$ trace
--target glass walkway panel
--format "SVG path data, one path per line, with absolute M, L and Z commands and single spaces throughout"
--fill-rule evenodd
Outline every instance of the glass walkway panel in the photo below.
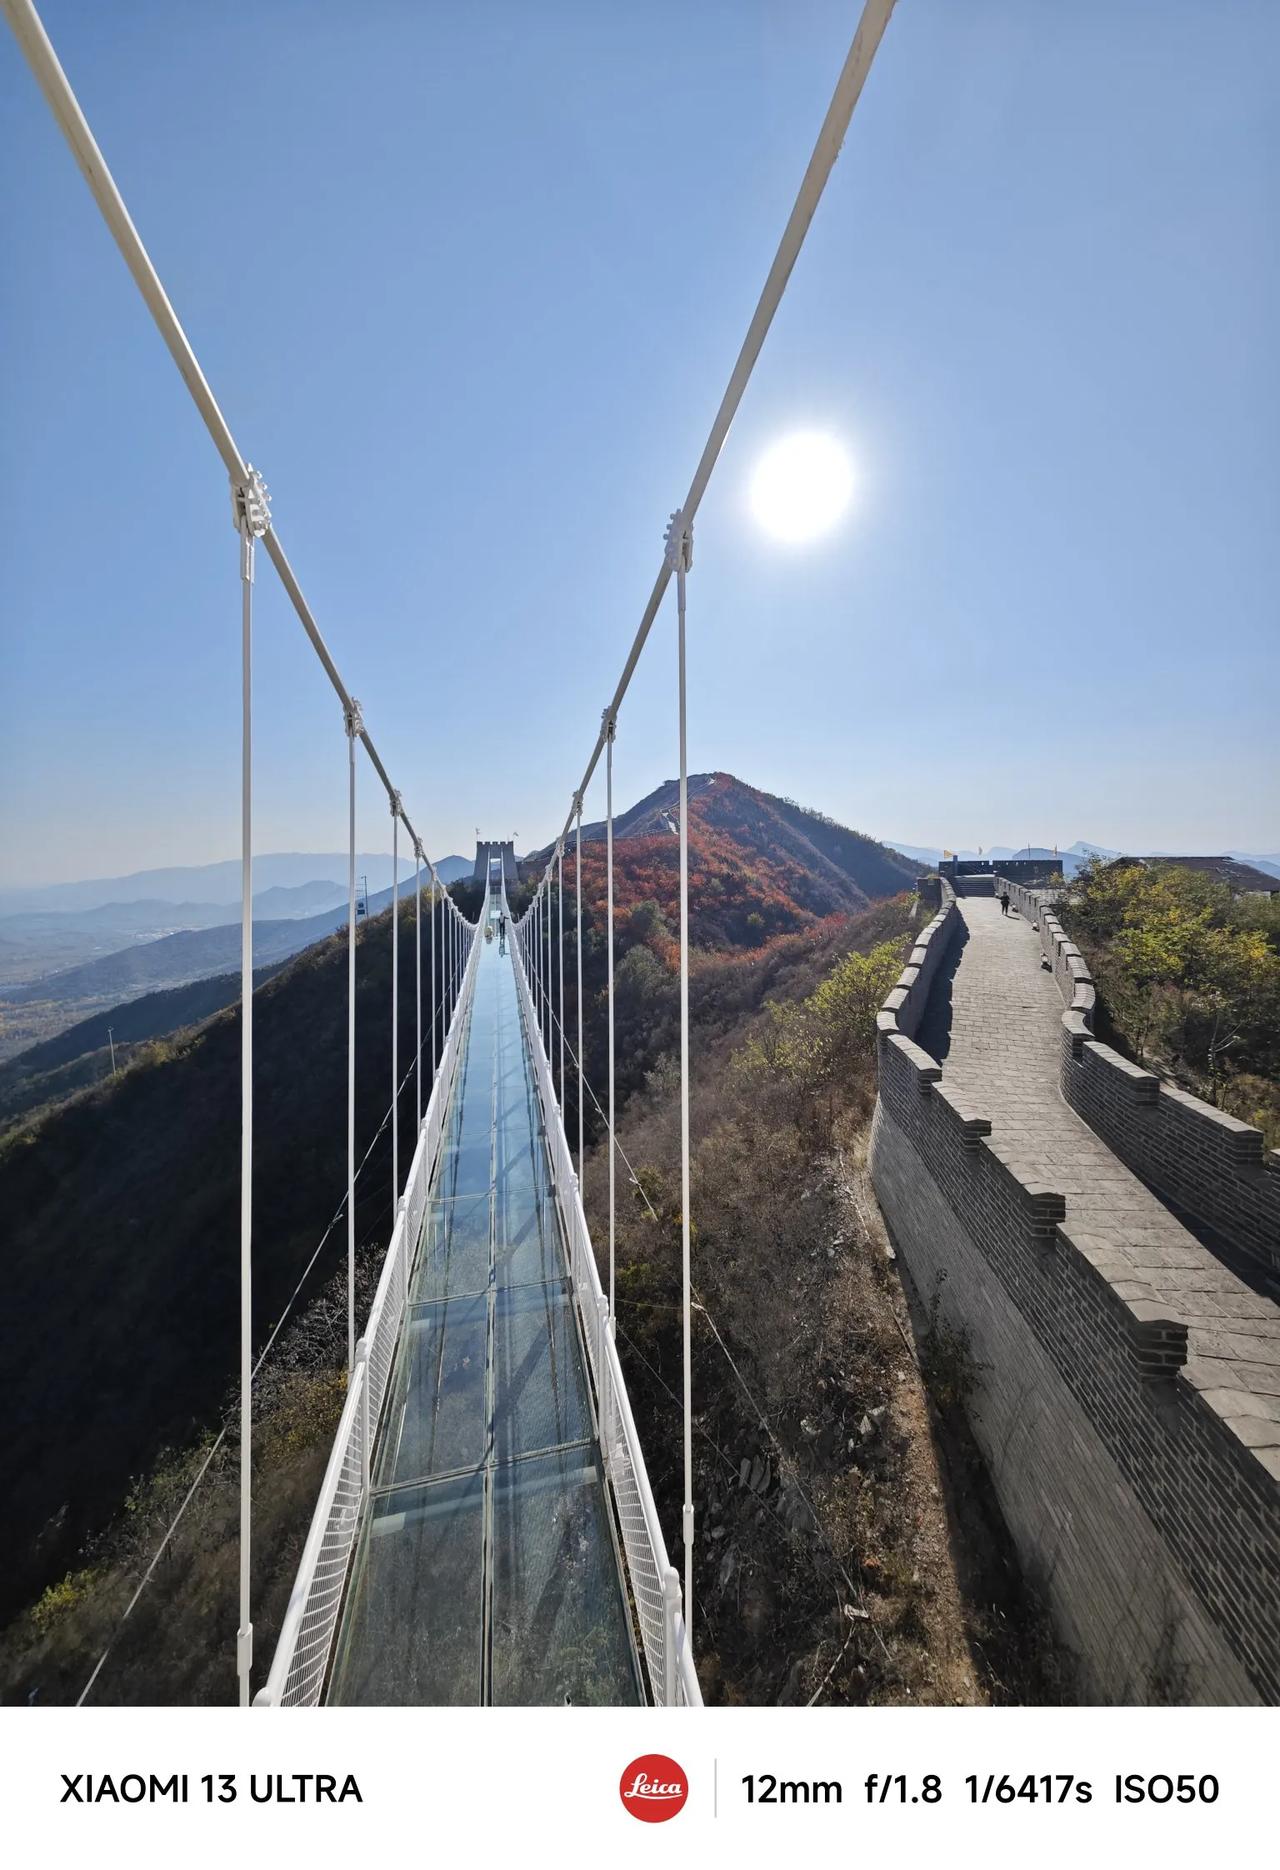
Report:
M 629 1704 L 641 1701 L 640 1677 L 540 1116 L 511 959 L 499 934 L 493 897 L 463 1049 L 408 1293 L 408 1304 L 371 1471 L 372 1488 L 338 1637 L 328 1700 L 348 1704 Z

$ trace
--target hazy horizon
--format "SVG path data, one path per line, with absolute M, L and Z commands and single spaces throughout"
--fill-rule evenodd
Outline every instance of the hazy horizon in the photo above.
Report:
M 916 850 L 1017 850 L 1022 848 L 1070 850 L 1078 842 L 1117 852 L 1131 848 L 1116 838 L 1090 836 L 1080 831 L 1073 837 L 1030 837 L 1016 841 L 1001 833 L 975 841 L 921 837 L 904 838 L 861 824 L 851 824 L 846 827 L 906 853 Z M 239 854 L 233 851 L 217 856 L 190 858 L 184 863 L 136 863 L 117 871 L 50 875 L 37 878 L 10 874 L 0 875 L 0 896 L 57 888 L 63 884 L 123 881 L 165 870 L 189 870 L 195 872 L 239 865 Z M 1280 832 L 1269 842 L 1247 847 L 1235 839 L 1211 848 L 1172 843 L 1135 850 L 1133 854 L 1221 855 L 1233 851 L 1274 860 L 1280 853 Z M 297 856 L 346 861 L 345 853 L 337 849 L 313 851 L 257 849 L 254 858 L 255 865 L 276 859 Z M 459 848 L 431 853 L 437 864 L 451 859 L 473 860 L 473 850 Z M 357 862 L 381 862 L 390 870 L 393 855 L 389 847 L 384 851 L 359 852 Z M 547 839 L 517 844 L 517 855 L 543 847 Z M 637 804 L 638 798 L 616 798 L 616 810 L 620 813 Z M 800 805 L 831 814 L 820 800 L 800 799 Z M 401 853 L 401 872 L 413 875 L 413 860 Z

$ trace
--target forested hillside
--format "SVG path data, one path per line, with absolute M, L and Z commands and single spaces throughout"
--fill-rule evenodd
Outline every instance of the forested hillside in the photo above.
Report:
M 793 931 L 832 913 L 852 913 L 913 886 L 921 867 L 874 841 L 788 801 L 750 787 L 730 775 L 719 773 L 689 778 L 691 913 L 694 940 L 703 948 L 759 946 L 777 934 Z M 617 819 L 615 827 L 615 904 L 620 911 L 651 901 L 674 927 L 678 904 L 677 783 L 668 782 Z M 604 895 L 605 827 L 595 823 L 583 826 L 584 893 L 593 901 Z M 544 850 L 525 859 L 524 874 L 537 875 L 549 854 Z
M 124 1002 L 74 1024 L 50 1039 L 35 1044 L 0 1065 L 0 1129 L 111 1075 L 113 1041 L 116 1068 L 121 1068 L 135 1056 L 139 1046 L 201 1022 L 240 997 L 239 973 L 219 975 Z M 279 967 L 256 969 L 254 986 L 261 986 Z
M 10 1317 L 22 1320 L 21 1380 L 0 1457 L 0 1478 L 12 1536 L 0 1607 L 9 1612 L 71 1560 L 84 1536 L 117 1509 L 131 1482 L 166 1445 L 183 1444 L 216 1410 L 235 1367 L 238 1320 L 239 1010 L 237 1006 L 143 1050 L 125 1070 L 0 1140 L 0 1210 L 6 1217 L 5 1270 Z M 346 1178 L 346 944 L 340 936 L 302 955 L 255 994 L 255 1325 L 259 1339 L 268 1332 L 341 1200 Z M 390 915 L 361 927 L 358 948 L 358 1153 L 374 1142 L 390 1102 Z M 360 1240 L 385 1244 L 392 1210 L 389 1131 L 385 1131 L 359 1184 L 357 1216 Z M 406 1070 L 415 1050 L 413 912 L 405 904 L 400 952 L 400 1060 Z M 316 1286 L 327 1278 L 346 1248 L 338 1230 L 315 1268 Z M 402 1162 L 413 1144 L 414 1100 L 411 1084 L 400 1113 Z

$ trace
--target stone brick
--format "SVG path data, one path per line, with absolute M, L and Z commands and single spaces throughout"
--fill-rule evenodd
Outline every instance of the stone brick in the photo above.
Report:
M 906 998 L 880 1017 L 880 1093 L 873 1130 L 872 1176 L 905 1268 L 926 1299 L 945 1272 L 944 1310 L 970 1332 L 983 1373 L 973 1421 L 1027 1569 L 1045 1581 L 1055 1616 L 1104 1699 L 1144 1700 L 1173 1650 L 1186 1666 L 1193 1701 L 1280 1701 L 1280 1311 L 1193 1236 L 1065 1091 L 1069 1083 L 1092 1082 L 1113 1126 L 1193 1125 L 1198 1162 L 1225 1188 L 1223 1165 L 1280 1194 L 1273 1160 L 1250 1160 L 1249 1126 L 1211 1123 L 1092 1038 L 1093 983 L 1049 906 L 1012 887 L 1031 914 L 1002 917 L 995 901 L 968 896 L 959 904 L 943 879 L 943 905 Z M 929 992 L 942 968 L 950 975 L 950 994 Z

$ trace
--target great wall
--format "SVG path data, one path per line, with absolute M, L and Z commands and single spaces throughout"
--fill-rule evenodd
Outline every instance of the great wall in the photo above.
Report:
M 879 1087 L 871 1149 L 872 1182 L 919 1304 L 966 1338 L 975 1380 L 968 1413 L 1026 1574 L 1042 1595 L 1078 1676 L 1074 1700 L 1107 1703 L 1275 1704 L 1280 1697 L 1280 1156 L 1264 1150 L 1260 1133 L 1133 1065 L 1094 1037 L 1095 988 L 1086 963 L 1054 915 L 1055 896 L 1026 875 L 957 867 L 934 885 L 938 906 L 879 1016 Z

